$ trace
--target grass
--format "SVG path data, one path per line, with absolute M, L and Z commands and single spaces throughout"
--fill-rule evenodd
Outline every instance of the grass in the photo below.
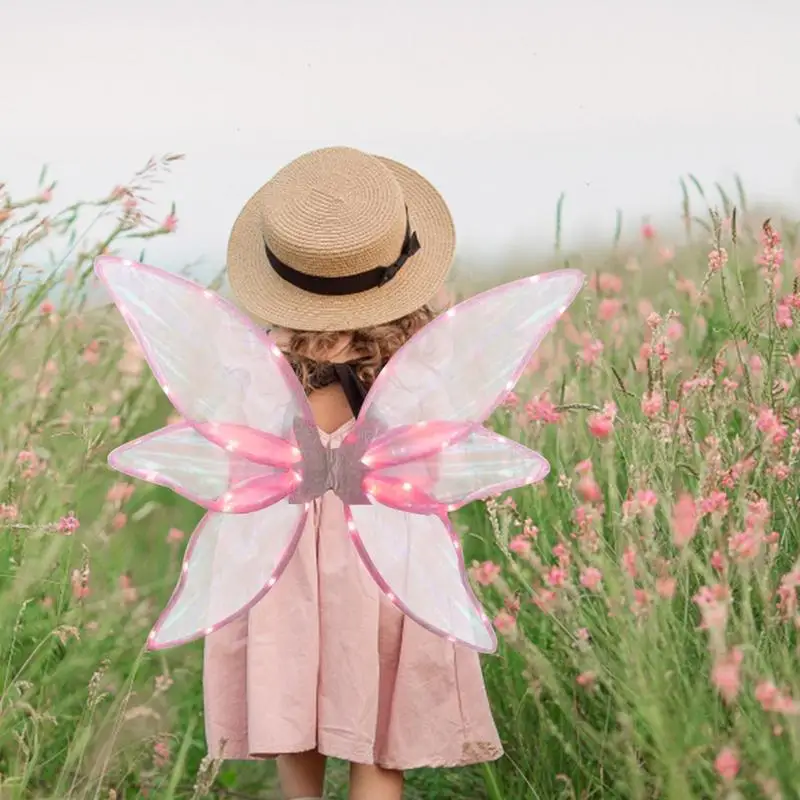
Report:
M 584 269 L 592 280 L 563 323 L 546 340 L 511 402 L 494 414 L 492 427 L 543 452 L 553 467 L 547 481 L 456 513 L 475 582 L 503 638 L 498 653 L 484 659 L 486 683 L 507 756 L 495 764 L 459 770 L 421 770 L 408 775 L 408 798 L 625 798 L 794 797 L 800 781 L 800 687 L 797 672 L 800 415 L 797 265 L 792 223 L 769 223 L 750 213 L 742 195 L 694 218 L 686 189 L 686 241 L 677 247 L 646 225 L 638 242 L 602 253 L 570 254 L 559 240 L 559 258 Z M 139 215 L 150 186 L 175 159 L 152 160 L 122 191 L 54 213 L 45 174 L 38 195 L 20 200 L 0 195 L 0 274 L 3 284 L 0 348 L 1 447 L 0 456 L 0 798 L 277 798 L 271 763 L 217 764 L 204 759 L 200 643 L 160 653 L 143 653 L 144 638 L 174 585 L 183 546 L 201 511 L 165 489 L 122 480 L 105 465 L 109 449 L 164 424 L 171 410 L 112 309 L 89 306 L 93 256 L 175 231 L 174 208 L 161 223 Z M 328 796 L 345 797 L 344 765 L 333 765 Z M 499 270 L 497 281 L 551 267 L 542 264 Z

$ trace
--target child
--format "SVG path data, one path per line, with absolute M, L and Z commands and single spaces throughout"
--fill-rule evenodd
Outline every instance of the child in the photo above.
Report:
M 427 631 L 393 607 L 363 567 L 348 537 L 342 502 L 329 491 L 315 502 L 297 551 L 274 589 L 247 613 L 206 638 L 204 674 L 207 738 L 211 755 L 232 759 L 277 758 L 282 791 L 291 799 L 322 797 L 326 756 L 351 762 L 351 800 L 391 800 L 402 797 L 404 770 L 420 767 L 452 767 L 497 759 L 503 753 L 490 712 L 477 653 Z M 310 152 L 287 165 L 251 198 L 234 224 L 228 251 L 229 279 L 238 302 L 253 319 L 270 329 L 303 383 L 324 443 L 337 447 L 351 428 L 368 389 L 386 362 L 411 336 L 435 316 L 429 304 L 443 285 L 453 259 L 455 236 L 449 209 L 434 187 L 409 167 L 345 147 Z

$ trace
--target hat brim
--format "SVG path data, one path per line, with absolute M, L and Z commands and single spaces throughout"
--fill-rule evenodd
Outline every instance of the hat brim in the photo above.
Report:
M 426 179 L 407 166 L 386 158 L 378 157 L 400 184 L 408 210 L 411 228 L 417 233 L 421 247 L 386 285 L 355 294 L 339 296 L 322 296 L 299 289 L 278 276 L 268 262 L 261 220 L 261 196 L 268 188 L 263 187 L 248 201 L 235 222 L 230 237 L 227 256 L 228 277 L 237 302 L 258 324 L 308 331 L 347 331 L 383 324 L 400 318 L 423 306 L 433 298 L 444 283 L 452 263 L 455 249 L 455 232 L 451 214 L 441 195 Z

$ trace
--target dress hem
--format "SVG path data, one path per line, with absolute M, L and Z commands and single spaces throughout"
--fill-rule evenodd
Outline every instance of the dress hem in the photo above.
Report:
M 250 751 L 238 751 L 235 755 L 223 756 L 223 761 L 249 761 L 272 760 L 284 755 L 298 754 L 316 749 L 323 756 L 352 763 L 377 766 L 388 770 L 403 771 L 425 768 L 455 768 L 496 761 L 503 756 L 503 748 L 487 743 L 476 744 L 465 747 L 465 751 L 460 758 L 419 759 L 399 762 L 388 759 L 376 759 L 362 751 L 354 750 L 351 745 L 330 741 L 324 744 L 312 744 L 301 746 L 261 749 Z

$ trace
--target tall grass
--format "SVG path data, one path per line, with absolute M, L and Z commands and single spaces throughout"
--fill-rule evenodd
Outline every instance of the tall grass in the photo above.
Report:
M 600 254 L 569 254 L 560 238 L 558 256 L 589 271 L 592 280 L 566 320 L 548 337 L 510 402 L 491 420 L 494 428 L 545 453 L 553 472 L 543 484 L 462 509 L 456 516 L 477 586 L 503 638 L 500 651 L 484 661 L 488 691 L 508 755 L 494 765 L 454 771 L 422 771 L 409 777 L 410 798 L 625 798 L 796 797 L 800 783 L 800 689 L 797 674 L 800 415 L 797 265 L 791 224 L 762 221 L 723 194 L 719 211 L 694 217 L 689 200 L 703 188 L 688 181 L 684 206 L 686 241 L 678 247 L 644 225 L 639 243 Z M 54 187 L 43 174 L 39 193 L 23 200 L 0 194 L 0 271 L 3 289 L 0 328 L 0 798 L 195 798 L 275 796 L 271 764 L 217 764 L 204 759 L 200 643 L 157 654 L 143 652 L 144 637 L 174 584 L 186 537 L 201 511 L 163 488 L 120 480 L 104 463 L 110 448 L 165 423 L 171 411 L 114 311 L 88 305 L 93 257 L 142 240 L 173 233 L 177 223 L 174 207 L 158 222 L 141 214 L 149 188 L 175 160 L 151 160 L 129 184 L 98 200 L 52 213 Z M 340 771 L 332 771 L 330 794 L 343 797 Z

